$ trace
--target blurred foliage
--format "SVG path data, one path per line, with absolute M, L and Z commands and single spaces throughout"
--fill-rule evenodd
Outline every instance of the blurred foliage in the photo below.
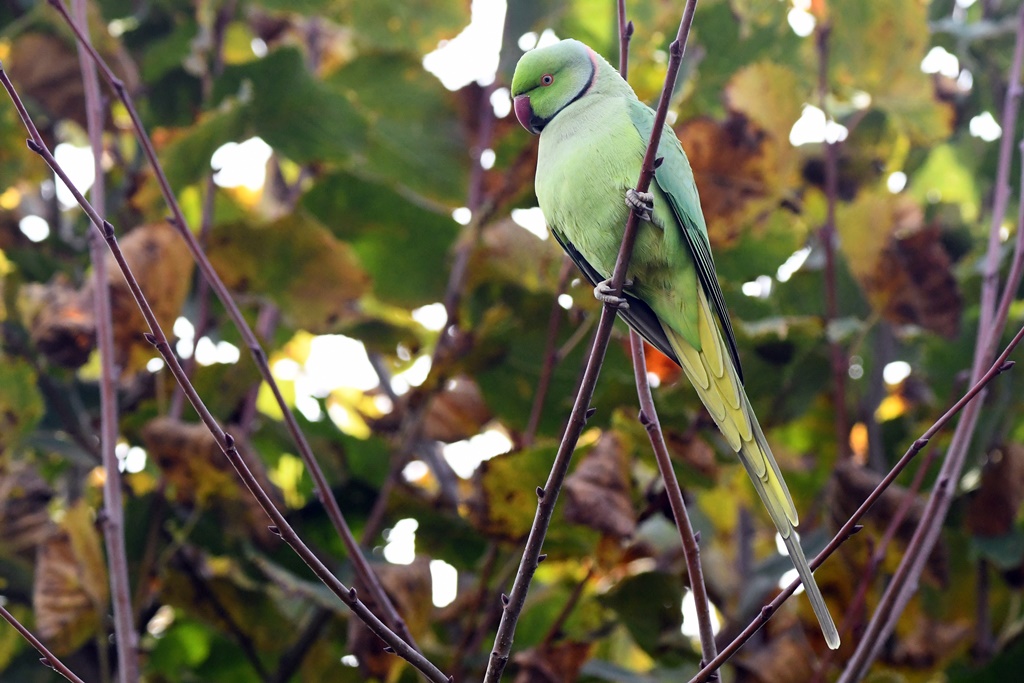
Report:
M 520 225 L 536 202 L 532 187 L 536 142 L 510 117 L 507 86 L 521 50 L 553 35 L 580 38 L 616 63 L 615 3 L 608 0 L 509 1 L 502 30 L 460 55 L 471 8 L 466 0 L 205 0 L 198 2 L 99 0 L 90 6 L 93 41 L 132 93 L 189 222 L 245 315 L 263 338 L 270 362 L 357 537 L 379 515 L 364 545 L 428 657 L 461 680 L 479 680 L 510 581 L 578 382 L 597 305 L 576 274 L 560 292 L 561 251 Z M 961 393 L 971 358 L 999 143 L 978 126 L 1003 111 L 1019 1 L 700 0 L 673 108 L 674 125 L 693 163 L 752 401 L 791 485 L 808 549 L 819 549 L 909 445 Z M 415 673 L 385 652 L 276 536 L 155 359 L 129 292 L 115 270 L 113 286 L 129 560 L 144 671 L 148 681 L 413 681 Z M 109 597 L 98 524 L 103 472 L 98 468 L 99 376 L 86 220 L 79 208 L 63 206 L 9 103 L 0 107 L 0 575 L 5 603 L 87 680 L 100 680 L 108 662 Z M 575 462 L 518 630 L 510 674 L 520 681 L 683 681 L 699 667 L 691 613 L 684 613 L 685 565 L 637 409 L 624 326 L 617 329 Z M 870 680 L 1008 681 L 1023 664 L 1021 598 L 1024 581 L 1024 424 L 1017 373 L 1007 373 L 993 386 L 943 539 Z M 271 399 L 222 307 L 198 282 L 120 103 L 110 96 L 104 136 L 108 216 L 179 354 L 198 356 L 194 383 L 297 529 L 346 582 L 353 572 Z M 649 350 L 667 439 L 702 542 L 705 577 L 726 637 L 737 633 L 774 593 L 790 562 L 777 554 L 768 517 L 678 369 Z M 857 619 L 838 657 L 828 659 L 805 600 L 792 599 L 723 671 L 724 680 L 791 682 L 835 678 L 922 514 L 909 476 L 885 495 L 858 534 L 817 575 L 837 621 Z M 84 92 L 72 35 L 46 3 L 12 2 L 0 7 L 0 56 L 48 142 L 86 145 Z M 629 78 L 642 100 L 656 101 L 681 2 L 629 2 L 634 24 Z M 823 225 L 828 215 L 824 133 L 838 137 L 836 320 L 825 321 Z M 31 683 L 57 679 L 11 629 L 0 627 L 0 678 Z M 255 137 L 267 152 L 244 163 L 262 182 L 228 187 L 228 168 L 211 183 L 213 153 Z M 850 443 L 838 445 L 829 341 L 844 350 Z M 556 364 L 535 433 L 527 431 L 546 358 L 550 315 L 558 321 Z M 497 68 L 496 82 L 442 82 L 424 67 L 442 63 L 439 46 L 456 67 Z M 434 608 L 435 559 L 459 572 L 453 603 Z M 393 564 L 398 544 L 399 520 L 415 520 L 415 563 Z M 873 575 L 870 557 L 895 514 L 906 514 Z M 827 26 L 827 89 L 820 93 L 821 26 Z M 49 236 L 30 240 L 29 215 L 47 221 Z M 896 360 L 910 373 L 886 383 Z M 1006 256 L 1018 226 L 1005 222 Z M 477 1 L 478 15 L 505 3 Z M 1001 135 L 1021 139 L 1024 121 Z

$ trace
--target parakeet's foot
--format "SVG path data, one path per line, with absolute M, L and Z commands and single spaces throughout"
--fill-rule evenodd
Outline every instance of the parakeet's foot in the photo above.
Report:
M 654 201 L 653 193 L 648 192 L 642 193 L 638 192 L 631 187 L 626 193 L 625 198 L 626 205 L 635 211 L 640 219 L 647 221 L 651 221 L 654 208 L 653 199 Z
M 608 304 L 617 309 L 629 309 L 629 304 L 625 297 L 615 295 L 610 278 L 597 284 L 594 289 L 594 294 L 595 298 L 604 304 Z M 629 287 L 633 284 L 632 280 L 627 280 L 624 284 L 623 288 Z

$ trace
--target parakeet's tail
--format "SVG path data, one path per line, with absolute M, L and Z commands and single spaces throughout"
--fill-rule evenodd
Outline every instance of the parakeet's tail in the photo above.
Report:
M 700 291 L 698 325 L 702 349 L 698 351 L 678 333 L 666 329 L 670 342 L 685 373 L 728 442 L 737 453 L 785 543 L 792 561 L 801 579 L 828 646 L 836 650 L 840 643 L 839 635 L 800 545 L 795 530 L 798 520 L 797 512 L 790 494 L 744 391 L 702 287 L 697 287 Z

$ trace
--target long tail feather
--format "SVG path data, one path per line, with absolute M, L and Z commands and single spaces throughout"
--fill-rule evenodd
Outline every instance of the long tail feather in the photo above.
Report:
M 669 339 L 685 373 L 727 440 L 738 455 L 785 543 L 792 561 L 801 579 L 828 646 L 836 650 L 840 644 L 839 635 L 801 547 L 795 529 L 798 523 L 797 511 L 780 471 L 748 400 L 702 288 L 698 288 L 700 307 L 698 322 L 702 348 L 699 352 L 679 334 L 669 332 Z

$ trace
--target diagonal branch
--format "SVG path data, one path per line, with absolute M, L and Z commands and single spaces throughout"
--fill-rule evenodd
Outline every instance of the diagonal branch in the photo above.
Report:
M 893 578 L 883 595 L 857 649 L 840 679 L 840 683 L 854 683 L 862 679 L 908 603 L 916 592 L 919 578 L 931 551 L 938 539 L 966 459 L 983 403 L 983 398 L 968 405 L 956 429 L 919 525 Z M 1010 197 L 1009 173 L 1012 156 L 1012 133 L 1015 129 L 1021 94 L 1021 75 L 1024 64 L 1024 6 L 1019 10 L 1016 41 L 1002 113 L 1003 139 L 1001 143 L 987 252 L 984 265 L 979 321 L 971 377 L 975 383 L 988 364 L 996 344 L 1005 329 L 1010 301 L 1017 290 L 1024 265 L 1024 249 L 1019 234 L 1011 272 L 1003 291 L 1003 305 L 998 305 L 999 271 L 1001 248 L 999 232 Z M 1018 233 L 1024 229 L 1024 222 L 1017 225 Z
M 566 256 L 563 260 L 556 290 L 556 295 L 552 305 L 548 323 L 547 338 L 544 354 L 544 359 L 527 425 L 522 437 L 522 445 L 527 447 L 533 444 L 538 428 L 543 409 L 556 363 L 562 358 L 556 347 L 558 333 L 562 312 L 558 299 L 567 289 L 574 267 L 572 261 Z
M 50 652 L 41 641 L 37 638 L 8 611 L 4 606 L 0 603 L 0 616 L 9 623 L 41 654 L 40 663 L 51 668 L 73 683 L 84 683 L 80 678 Z
M 656 411 L 646 370 L 643 341 L 637 333 L 631 330 L 630 337 L 634 369 L 641 408 L 639 419 L 647 432 L 651 442 L 680 537 L 686 561 L 691 590 L 694 596 L 703 663 L 711 662 L 717 655 L 715 639 L 711 621 L 710 608 L 700 557 L 699 540 L 692 527 L 678 480 L 675 473 Z
M 155 347 L 222 451 L 260 505 L 273 522 L 271 530 L 283 538 L 326 586 L 346 604 L 368 627 L 400 656 L 407 660 L 430 680 L 439 683 L 446 683 L 450 680 L 417 650 L 383 623 L 359 598 L 355 589 L 348 587 L 335 577 L 314 552 L 304 543 L 250 470 L 235 445 L 235 439 L 223 429 L 210 412 L 185 374 L 138 282 L 125 259 L 116 238 L 113 226 L 101 216 L 78 190 L 48 149 L 6 72 L 0 63 L 0 81 L 13 101 L 31 138 L 26 142 L 30 149 L 41 157 L 67 186 L 105 240 L 127 283 L 131 292 L 151 331 L 145 337 Z
M 837 533 L 832 540 L 809 564 L 812 570 L 817 568 L 850 537 L 860 530 L 859 521 L 924 447 L 941 430 L 1000 374 L 1011 369 L 1015 364 L 1007 358 L 1024 338 L 1024 327 L 1022 327 L 983 376 L 920 437 L 912 445 Z M 699 683 L 709 680 L 710 675 L 716 671 L 748 640 L 767 622 L 784 601 L 793 594 L 801 582 L 797 578 L 770 603 L 762 608 L 761 613 L 720 653 L 716 659 L 703 668 L 689 683 Z
M 679 483 L 672 465 L 656 410 L 646 369 L 644 342 L 635 330 L 630 330 L 632 359 L 640 406 L 639 420 L 648 434 L 681 540 L 687 567 L 691 590 L 694 596 L 702 654 L 702 662 L 707 663 L 714 659 L 717 653 L 709 603 L 700 560 L 699 540 L 692 528 Z M 627 79 L 628 67 L 628 49 L 634 29 L 633 22 L 626 19 L 625 0 L 617 0 L 619 39 L 619 72 L 623 79 Z
M 365 586 L 384 613 L 386 619 L 404 639 L 415 647 L 411 634 L 384 591 L 378 579 L 362 553 L 344 517 L 322 470 L 294 415 L 270 370 L 266 352 L 191 231 L 159 161 L 151 140 L 147 133 L 132 99 L 123 83 L 113 72 L 71 19 L 60 0 L 48 0 L 67 23 L 125 107 L 131 119 L 143 152 L 150 163 L 159 186 L 172 215 L 171 223 L 176 228 L 196 262 L 202 275 L 216 294 L 241 335 L 263 379 L 270 389 L 281 411 L 287 428 L 312 479 L 318 498 L 325 507 L 328 516 L 342 540 L 361 585 Z
M 544 539 L 577 442 L 591 412 L 590 405 L 607 348 L 616 312 L 612 306 L 606 304 L 603 308 L 583 378 L 565 431 L 545 486 L 537 489 L 539 502 L 512 589 L 507 598 L 483 683 L 498 683 L 509 658 L 516 625 L 524 606 L 528 589 L 539 563 Z M 672 44 L 665 82 L 636 190 L 646 193 L 653 179 L 658 148 L 665 122 L 669 103 L 695 10 L 696 0 L 687 1 L 676 39 Z M 620 295 L 637 232 L 638 216 L 631 210 L 624 231 L 623 239 L 611 280 L 611 290 L 614 295 Z

